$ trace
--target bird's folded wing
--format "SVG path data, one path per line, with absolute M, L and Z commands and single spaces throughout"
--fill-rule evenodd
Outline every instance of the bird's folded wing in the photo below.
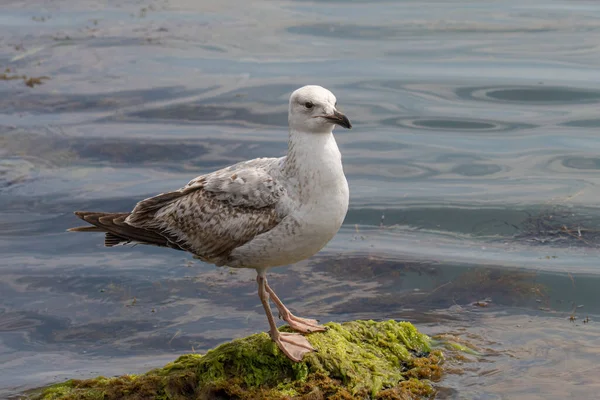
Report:
M 176 239 L 187 250 L 208 261 L 225 256 L 234 249 L 248 242 L 257 235 L 268 231 L 278 224 L 286 214 L 278 204 L 286 195 L 286 191 L 268 171 L 267 167 L 278 159 L 259 159 L 238 164 L 216 172 L 198 177 L 179 190 L 158 195 L 139 202 L 126 220 L 129 225 L 164 234 Z

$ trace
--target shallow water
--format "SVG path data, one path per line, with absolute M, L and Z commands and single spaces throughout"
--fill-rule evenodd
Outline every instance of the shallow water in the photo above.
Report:
M 375 2 L 227 1 L 216 4 L 189 0 L 139 1 L 4 0 L 0 17 L 0 74 L 51 78 L 30 89 L 20 78 L 0 83 L 0 396 L 68 377 L 146 371 L 186 352 L 206 350 L 226 340 L 266 329 L 266 322 L 257 298 L 253 273 L 207 266 L 180 252 L 144 247 L 104 249 L 100 235 L 67 233 L 64 229 L 79 224 L 72 210 L 128 211 L 142 198 L 186 184 L 192 177 L 251 157 L 283 155 L 286 149 L 287 99 L 292 90 L 309 82 L 330 88 L 355 127 L 350 131 L 336 130 L 351 190 L 351 208 L 341 232 L 317 257 L 297 265 L 271 271 L 270 281 L 293 311 L 327 320 L 406 318 L 428 333 L 453 333 L 481 347 L 483 353 L 438 384 L 439 398 L 518 399 L 594 398 L 600 384 L 598 268 L 600 148 L 598 140 L 600 4 L 589 1 L 521 1 Z

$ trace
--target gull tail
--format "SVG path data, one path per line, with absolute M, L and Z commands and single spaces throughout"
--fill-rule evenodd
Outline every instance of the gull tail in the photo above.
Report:
M 168 247 L 183 250 L 177 244 L 172 242 L 166 237 L 156 232 L 140 228 L 134 227 L 126 223 L 125 220 L 129 215 L 129 213 L 112 213 L 98 212 L 76 211 L 75 215 L 92 225 L 71 228 L 67 231 L 76 232 L 105 232 L 105 247 L 111 247 L 123 244 L 128 244 L 134 242 L 153 245 L 163 247 Z

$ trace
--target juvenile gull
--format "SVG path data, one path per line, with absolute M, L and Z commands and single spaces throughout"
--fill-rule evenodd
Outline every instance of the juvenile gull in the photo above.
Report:
M 332 132 L 336 124 L 349 129 L 351 124 L 347 117 L 338 111 L 335 96 L 325 88 L 310 85 L 292 92 L 289 103 L 289 135 L 287 156 L 280 158 L 261 158 L 247 161 L 195 178 L 182 188 L 140 201 L 131 213 L 112 213 L 77 211 L 76 215 L 91 225 L 69 229 L 80 232 L 105 232 L 105 246 L 110 247 L 121 244 L 140 243 L 172 248 L 189 252 L 207 263 L 236 268 L 254 268 L 257 272 L 258 293 L 268 319 L 271 338 L 292 361 L 300 361 L 304 354 L 314 349 L 304 336 L 298 333 L 278 332 L 268 300 L 273 301 L 281 317 L 295 332 L 306 333 L 326 330 L 316 320 L 297 317 L 288 310 L 268 284 L 266 274 L 268 268 L 295 263 L 313 255 L 323 248 L 338 231 L 346 215 L 349 199 L 348 185 L 343 170 L 340 153 Z

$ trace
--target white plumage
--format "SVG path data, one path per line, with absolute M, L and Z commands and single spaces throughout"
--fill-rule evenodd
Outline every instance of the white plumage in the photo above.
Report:
M 315 321 L 296 317 L 288 311 L 268 285 L 265 273 L 267 268 L 295 263 L 313 255 L 325 246 L 338 231 L 346 215 L 349 199 L 348 185 L 342 167 L 341 156 L 332 132 L 336 124 L 348 128 L 352 127 L 347 118 L 336 110 L 336 100 L 332 93 L 319 86 L 306 86 L 295 91 L 290 97 L 289 110 L 289 139 L 287 156 L 280 158 L 261 158 L 243 162 L 196 178 L 179 190 L 158 195 L 139 202 L 130 214 L 120 214 L 77 212 L 78 216 L 96 226 L 72 229 L 78 231 L 106 231 L 106 246 L 134 242 L 170 247 L 190 252 L 206 262 L 238 268 L 254 268 L 258 271 L 259 294 L 269 320 L 271 336 L 288 357 L 296 361 L 300 360 L 305 352 L 314 350 L 302 335 L 278 333 L 270 310 L 269 299 L 274 301 L 282 317 L 292 328 L 304 333 L 325 329 Z

